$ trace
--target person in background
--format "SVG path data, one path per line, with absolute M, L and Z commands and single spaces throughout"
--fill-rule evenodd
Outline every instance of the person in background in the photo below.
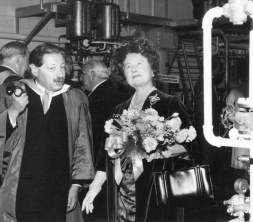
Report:
M 63 51 L 57 46 L 50 43 L 45 43 L 38 46 L 30 53 L 29 62 L 34 79 L 21 80 L 25 83 L 25 93 L 18 97 L 14 93 L 11 97 L 11 106 L 0 114 L 0 171 L 3 178 L 3 182 L 0 188 L 0 222 L 14 221 L 23 222 L 83 222 L 81 209 L 78 203 L 78 191 L 83 187 L 86 180 L 91 180 L 94 176 L 91 123 L 87 98 L 81 90 L 72 88 L 64 83 L 65 79 L 65 56 Z
M 88 97 L 91 116 L 92 121 L 93 143 L 94 156 L 95 166 L 100 148 L 102 138 L 104 131 L 104 124 L 109 118 L 114 107 L 122 102 L 121 95 L 117 88 L 109 79 L 110 74 L 108 68 L 104 62 L 100 60 L 92 59 L 84 64 L 82 68 L 82 72 L 81 79 L 84 84 L 85 90 L 89 92 Z
M 92 59 L 83 65 L 82 70 L 83 74 L 81 75 L 81 79 L 84 83 L 85 91 L 89 92 L 88 97 L 91 116 L 92 122 L 93 144 L 94 156 L 95 165 L 99 153 L 103 135 L 104 133 L 104 124 L 109 118 L 114 107 L 124 101 L 120 92 L 114 84 L 109 79 L 110 74 L 108 68 L 104 62 L 100 60 Z M 104 188 L 102 192 L 95 202 L 96 209 L 94 212 L 96 215 L 93 214 L 94 218 L 98 217 L 102 218 L 106 218 L 106 189 Z
M 19 80 L 23 78 L 26 71 L 28 70 L 29 64 L 28 60 L 29 56 L 29 52 L 27 46 L 22 43 L 16 41 L 12 41 L 4 45 L 0 50 L 0 113 L 4 110 L 8 108 L 10 105 L 10 101 L 8 96 L 6 93 L 6 89 L 7 85 L 13 84 L 17 85 Z
M 0 84 L 6 83 L 8 81 L 17 81 L 24 77 L 24 75 L 27 70 L 29 66 L 29 61 L 28 63 L 29 56 L 29 52 L 27 46 L 22 43 L 16 41 L 12 41 L 4 45 L 0 50 Z
M 88 213 L 93 211 L 93 203 L 94 199 L 98 194 L 104 181 L 107 179 L 108 194 L 108 221 L 112 222 L 115 221 L 145 221 L 145 219 L 153 216 L 157 219 L 160 215 L 156 203 L 156 198 L 149 200 L 150 194 L 153 191 L 150 183 L 153 173 L 164 164 L 164 160 L 155 158 L 155 154 L 142 159 L 144 170 L 136 182 L 133 176 L 133 171 L 127 169 L 123 176 L 121 183 L 116 185 L 113 172 L 114 167 L 110 158 L 108 158 L 107 152 L 102 145 L 98 158 L 95 178 L 89 187 L 89 191 L 84 199 L 82 207 Z M 129 43 L 124 43 L 116 51 L 114 56 L 116 63 L 123 72 L 128 84 L 135 89 L 135 94 L 130 98 L 115 108 L 111 116 L 122 114 L 123 110 L 145 110 L 151 107 L 151 97 L 157 99 L 152 106 L 158 113 L 159 116 L 163 116 L 165 119 L 177 112 L 182 122 L 182 128 L 189 126 L 190 122 L 186 109 L 178 97 L 168 95 L 158 90 L 154 85 L 154 80 L 159 73 L 160 65 L 159 55 L 156 49 L 148 40 L 140 38 Z M 172 156 L 176 156 L 187 151 L 180 144 L 166 148 L 172 151 Z M 120 159 L 125 157 L 125 152 Z

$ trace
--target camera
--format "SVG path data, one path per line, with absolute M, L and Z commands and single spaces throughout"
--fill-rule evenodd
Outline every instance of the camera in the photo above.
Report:
M 15 96 L 19 97 L 24 93 L 27 91 L 23 88 L 21 87 L 25 84 L 20 82 L 14 82 L 18 84 L 13 84 L 15 83 L 10 81 L 6 83 L 6 94 L 10 96 L 11 96 L 14 92 Z

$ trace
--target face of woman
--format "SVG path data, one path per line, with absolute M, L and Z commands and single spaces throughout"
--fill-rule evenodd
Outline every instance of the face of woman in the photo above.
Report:
M 152 85 L 152 82 L 153 72 L 148 61 L 146 57 L 142 56 L 141 54 L 133 53 L 128 53 L 125 60 L 123 70 L 124 68 L 124 74 L 129 85 L 136 89 L 136 88 L 140 87 L 144 87 L 148 85 Z

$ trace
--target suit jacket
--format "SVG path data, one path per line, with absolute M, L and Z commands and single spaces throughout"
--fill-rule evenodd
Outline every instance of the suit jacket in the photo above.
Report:
M 18 81 L 23 77 L 21 77 L 18 75 L 11 69 L 5 66 L 0 66 L 0 84 L 1 84 L 8 81 Z
M 88 104 L 88 100 L 81 90 L 70 88 L 62 94 L 65 108 L 67 116 L 68 128 L 69 166 L 71 178 L 73 180 L 91 180 L 94 176 L 94 169 L 92 159 L 92 139 L 91 124 Z M 3 111 L 0 115 L 0 171 L 2 168 L 2 159 L 4 150 L 12 153 L 10 162 L 0 190 L 0 221 L 7 222 L 16 222 L 15 207 L 17 189 L 20 169 L 21 165 L 24 146 L 26 135 L 27 113 L 29 108 L 24 111 L 17 119 L 17 127 L 8 140 L 6 142 L 6 127 L 8 115 L 7 110 Z M 82 217 L 79 204 L 72 212 L 67 214 L 67 221 L 82 221 Z M 26 80 L 26 84 L 34 84 L 33 80 Z M 76 219 L 79 217 L 80 220 Z
M 104 131 L 104 127 L 105 123 L 109 118 L 114 107 L 122 102 L 123 102 L 122 96 L 118 89 L 116 88 L 110 80 L 107 80 L 102 83 L 93 91 L 92 91 L 88 97 L 91 117 L 92 123 L 93 143 L 94 155 L 94 160 L 96 164 L 97 157 L 100 150 L 100 149 L 102 138 Z

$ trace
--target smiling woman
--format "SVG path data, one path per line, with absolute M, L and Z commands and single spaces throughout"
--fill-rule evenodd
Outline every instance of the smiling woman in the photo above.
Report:
M 128 137 L 127 135 L 128 140 L 118 147 L 114 143 L 110 145 L 107 141 L 104 147 L 102 144 L 97 164 L 97 173 L 83 202 L 83 209 L 86 208 L 87 214 L 93 210 L 93 202 L 94 198 L 99 192 L 101 187 L 107 176 L 108 197 L 109 221 L 115 221 L 119 222 L 127 221 L 131 222 L 138 221 L 144 221 L 148 218 L 157 218 L 164 213 L 157 207 L 155 198 L 151 198 L 153 191 L 152 175 L 154 171 L 159 170 L 164 163 L 164 159 L 184 153 L 186 151 L 183 144 L 175 144 L 173 143 L 168 146 L 161 148 L 159 143 L 153 143 L 158 146 L 154 150 L 149 150 L 148 157 L 146 152 L 138 153 L 136 147 L 143 148 L 143 143 L 132 143 L 130 134 L 139 137 L 130 130 Z M 114 56 L 115 62 L 124 74 L 124 76 L 128 84 L 135 89 L 135 94 L 129 99 L 114 108 L 112 115 L 112 119 L 125 113 L 145 113 L 151 107 L 157 115 L 163 119 L 167 119 L 177 113 L 182 123 L 180 129 L 189 128 L 191 124 L 188 115 L 184 106 L 178 97 L 168 95 L 156 89 L 154 85 L 154 78 L 158 75 L 160 67 L 159 55 L 156 49 L 148 40 L 142 39 L 138 39 L 129 43 L 124 43 L 121 47 L 117 49 Z M 117 154 L 117 149 L 126 151 L 119 154 L 112 164 L 112 159 L 107 155 L 116 152 Z M 118 129 L 115 135 L 126 135 L 123 129 Z M 136 121 L 131 121 L 127 123 L 135 128 Z M 117 147 L 113 152 L 109 151 L 115 146 Z M 160 126 L 157 119 L 156 123 L 158 127 Z M 106 133 L 104 137 L 110 136 Z M 136 169 L 140 172 L 136 173 Z M 116 173 L 113 175 L 114 169 Z M 105 173 L 107 168 L 107 174 Z

